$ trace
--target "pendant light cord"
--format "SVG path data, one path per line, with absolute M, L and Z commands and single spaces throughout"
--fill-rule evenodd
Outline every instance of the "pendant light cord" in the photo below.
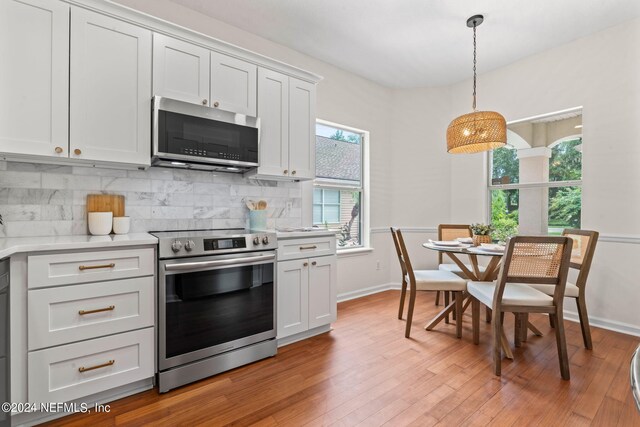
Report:
M 473 111 L 476 111 L 476 61 L 477 63 L 476 56 L 476 29 L 477 25 L 474 21 L 473 30 Z

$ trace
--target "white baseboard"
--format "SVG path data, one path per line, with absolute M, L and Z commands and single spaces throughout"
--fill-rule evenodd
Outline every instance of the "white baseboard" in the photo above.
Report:
M 621 333 L 636 336 L 640 336 L 640 327 L 625 323 L 593 316 L 589 316 L 590 325 L 596 327 Z M 402 284 L 394 282 L 345 293 L 338 295 L 338 302 L 346 301 L 389 290 L 400 290 Z M 579 322 L 579 318 L 576 311 L 565 310 L 564 317 L 567 320 L 574 322 Z
M 640 327 L 622 322 L 595 317 L 590 315 L 589 320 L 590 326 L 596 327 L 621 333 L 640 337 Z M 564 312 L 564 319 L 575 322 L 579 322 L 579 318 L 577 312 L 566 310 Z
M 337 295 L 337 301 L 342 302 L 363 297 L 366 296 L 392 289 L 392 283 L 388 283 L 375 286 L 348 292 L 342 293 Z

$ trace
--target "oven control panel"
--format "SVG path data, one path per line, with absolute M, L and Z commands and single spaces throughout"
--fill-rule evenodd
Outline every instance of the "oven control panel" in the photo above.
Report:
M 246 243 L 246 239 L 243 237 L 236 237 L 234 238 L 225 238 L 205 239 L 203 240 L 204 246 L 205 251 L 219 250 L 232 249 L 241 249 L 247 247 Z

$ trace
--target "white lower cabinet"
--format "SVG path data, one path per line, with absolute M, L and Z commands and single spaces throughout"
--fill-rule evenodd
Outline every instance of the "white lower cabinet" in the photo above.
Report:
M 139 278 L 35 290 L 28 291 L 29 350 L 33 350 L 136 329 L 153 326 L 154 322 L 154 311 L 153 306 L 154 284 L 153 276 Z
M 87 396 L 149 377 L 154 376 L 153 350 L 154 340 L 153 327 L 140 330 L 52 348 L 28 353 L 28 395 L 30 403 L 53 402 L 64 402 Z
M 300 258 L 289 260 L 278 260 L 277 265 L 277 338 L 279 339 L 302 333 L 312 329 L 332 323 L 337 317 L 337 261 L 334 242 L 333 246 L 334 250 L 332 255 L 305 258 L 301 253 Z M 278 258 L 283 253 L 282 249 L 288 247 L 293 243 L 300 245 L 296 240 L 279 241 Z M 286 258 L 291 256 L 291 252 L 284 252 Z M 328 238 L 335 241 L 335 237 Z
M 107 250 L 93 249 L 86 251 L 62 251 L 39 255 L 33 254 L 26 255 L 25 282 L 25 314 L 26 340 L 21 363 L 26 365 L 26 376 L 15 376 L 24 382 L 18 389 L 26 391 L 21 398 L 31 403 L 54 402 L 67 402 L 92 396 L 100 392 L 103 400 L 113 388 L 115 395 L 142 380 L 150 380 L 155 374 L 155 363 L 155 249 L 149 246 L 112 248 Z
M 277 337 L 280 338 L 303 332 L 308 330 L 309 324 L 308 314 L 309 274 L 308 261 L 303 260 L 277 262 L 277 305 L 278 309 L 277 318 Z

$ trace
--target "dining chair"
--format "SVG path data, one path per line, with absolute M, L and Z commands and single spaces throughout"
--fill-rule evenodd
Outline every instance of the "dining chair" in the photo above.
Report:
M 466 280 L 451 272 L 440 270 L 414 270 L 411 263 L 401 230 L 391 226 L 391 232 L 398 257 L 403 277 L 402 282 L 400 305 L 398 318 L 402 318 L 404 303 L 407 287 L 409 288 L 409 297 L 405 337 L 409 338 L 410 334 L 417 291 L 442 291 L 453 292 L 455 296 L 454 301 L 447 305 L 424 329 L 431 330 L 455 308 L 458 313 L 462 313 L 462 307 L 466 285 Z M 456 336 L 461 339 L 462 331 L 462 316 L 458 316 L 456 323 Z
M 442 241 L 443 240 L 455 240 L 459 238 L 471 238 L 473 235 L 469 224 L 439 224 L 438 229 L 438 240 Z M 444 254 L 440 252 L 438 255 L 439 270 L 448 271 L 452 272 L 463 278 L 467 278 L 461 268 L 454 263 L 444 263 Z M 435 305 L 439 305 L 440 299 L 440 292 L 436 293 Z M 444 295 L 444 302 L 446 306 L 449 301 L 449 296 L 446 292 Z M 474 267 L 470 264 L 464 264 L 472 272 Z M 484 267 L 480 265 L 480 270 L 484 272 Z
M 497 280 L 493 282 L 468 282 L 467 289 L 472 299 L 472 320 L 474 345 L 479 343 L 480 304 L 491 307 L 493 315 L 492 326 L 494 374 L 500 376 L 501 370 L 502 346 L 508 345 L 503 328 L 504 312 L 516 313 L 516 346 L 526 329 L 529 313 L 548 313 L 553 319 L 555 324 L 556 342 L 562 379 L 570 380 L 569 366 L 563 320 L 563 303 L 566 283 L 571 256 L 572 239 L 564 236 L 517 236 L 509 239 Z M 533 284 L 539 284 L 553 287 L 553 296 L 529 286 Z
M 570 268 L 578 269 L 578 275 L 575 283 L 567 282 L 564 296 L 570 298 L 574 298 L 576 302 L 582 333 L 585 348 L 590 350 L 593 348 L 592 343 L 589 321 L 587 312 L 585 288 L 595 250 L 599 235 L 599 233 L 595 231 L 575 229 L 565 229 L 561 235 L 571 238 L 573 242 L 571 257 Z M 536 284 L 531 286 L 549 295 L 553 295 L 554 291 L 554 287 L 550 285 Z M 552 317 L 550 317 L 551 326 L 554 328 L 555 324 Z

